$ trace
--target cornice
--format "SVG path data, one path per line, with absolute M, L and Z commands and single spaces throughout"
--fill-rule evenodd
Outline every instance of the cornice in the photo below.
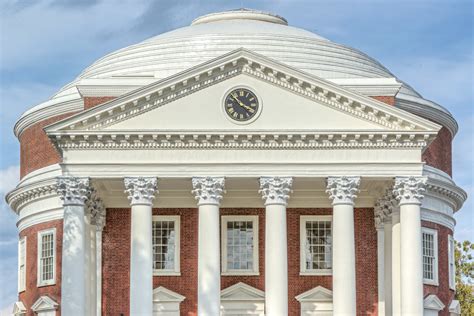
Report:
M 57 193 L 57 183 L 55 178 L 54 178 L 36 182 L 36 183 L 19 187 L 13 190 L 6 195 L 6 201 L 14 211 L 18 213 L 18 212 L 23 206 L 32 201 L 42 198 L 53 196 L 59 196 Z
M 243 73 L 268 82 L 337 110 L 383 126 L 388 129 L 404 131 L 411 130 L 424 130 L 437 131 L 441 127 L 436 124 L 412 114 L 400 110 L 368 97 L 359 94 L 322 79 L 312 76 L 249 51 L 240 49 L 188 70 L 127 94 L 102 106 L 93 108 L 73 117 L 51 125 L 46 128 L 47 132 L 79 130 L 85 131 L 97 130 L 146 112 L 207 87 L 237 75 Z
M 430 120 L 436 123 L 440 124 L 448 129 L 453 137 L 455 136 L 458 130 L 458 125 L 456 121 L 453 116 L 432 106 L 426 105 L 421 102 L 416 102 L 417 98 L 418 100 L 427 102 L 423 99 L 412 97 L 413 101 L 407 96 L 397 95 L 396 100 L 396 107 Z
M 201 131 L 191 131 L 187 132 L 177 131 L 119 131 L 53 132 L 48 135 L 59 150 L 70 149 L 76 150 L 101 149 L 230 149 L 346 149 L 352 148 L 371 149 L 423 148 L 436 136 L 431 133 L 422 133 L 401 131 L 397 132 L 372 131 L 358 132 L 349 131 L 329 132 L 305 131 L 280 131 L 257 130 L 253 131 Z

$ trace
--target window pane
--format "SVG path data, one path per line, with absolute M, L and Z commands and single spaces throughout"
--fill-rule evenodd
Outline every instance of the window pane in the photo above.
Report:
M 310 270 L 325 269 L 332 269 L 332 253 L 331 224 L 331 220 L 316 220 L 314 221 L 306 221 L 305 226 L 306 232 L 305 247 L 306 269 Z
M 54 277 L 54 235 L 51 231 L 50 233 L 45 233 L 40 235 L 40 246 L 41 248 L 39 252 L 40 256 L 40 282 L 52 281 Z
M 435 280 L 435 258 L 434 239 L 434 235 L 431 233 L 427 233 L 423 232 L 422 236 L 423 268 L 423 275 L 424 279 L 431 280 Z
M 253 255 L 254 239 L 253 241 L 254 232 L 253 221 L 228 221 L 226 226 L 227 228 L 227 243 L 226 247 L 227 253 L 227 268 L 235 270 L 253 270 Z
M 153 240 L 153 255 L 154 259 L 153 268 L 156 270 L 175 270 L 175 255 L 176 239 L 175 222 L 171 220 L 169 221 L 154 221 L 152 226 Z

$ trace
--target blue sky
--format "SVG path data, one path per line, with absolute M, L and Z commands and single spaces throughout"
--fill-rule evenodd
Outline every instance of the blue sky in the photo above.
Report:
M 448 108 L 458 121 L 460 130 L 454 141 L 453 162 L 454 180 L 473 197 L 474 158 L 473 79 L 474 68 L 473 57 L 473 2 L 468 0 L 385 1 L 377 0 L 244 1 L 124 0 L 120 1 L 80 0 L 3 0 L 0 6 L 0 227 L 0 316 L 9 311 L 16 297 L 16 266 L 17 234 L 14 215 L 3 202 L 4 196 L 18 181 L 19 145 L 12 131 L 14 123 L 25 110 L 45 100 L 62 86 L 70 81 L 95 60 L 110 52 L 168 30 L 189 24 L 195 17 L 208 12 L 246 7 L 268 11 L 284 16 L 291 24 L 317 33 L 333 41 L 357 48 L 378 60 L 400 78 L 408 83 L 424 96 Z M 457 224 L 456 238 L 474 240 L 474 204 L 470 198 L 461 211 L 456 215 Z

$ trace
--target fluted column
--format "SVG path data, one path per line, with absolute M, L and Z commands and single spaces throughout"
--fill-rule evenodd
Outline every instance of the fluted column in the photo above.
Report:
M 395 179 L 394 194 L 399 201 L 400 209 L 400 244 L 401 256 L 400 260 L 401 300 L 401 315 L 423 316 L 423 280 L 422 257 L 421 207 L 421 203 L 427 179 L 424 177 L 398 177 Z
M 220 255 L 219 208 L 221 199 L 224 192 L 225 179 L 222 177 L 195 177 L 192 179 L 193 193 L 198 201 L 199 214 L 198 241 L 198 315 L 203 316 L 209 316 L 220 315 Z
M 63 226 L 62 261 L 61 302 L 61 315 L 76 315 L 81 316 L 86 315 L 86 289 L 85 268 L 86 264 L 85 241 L 85 203 L 88 197 L 89 183 L 89 178 L 63 177 L 57 177 L 58 194 L 63 202 L 64 209 Z
M 354 216 L 354 201 L 360 182 L 360 177 L 329 177 L 327 180 L 327 192 L 332 201 L 333 209 L 333 294 L 333 315 L 356 315 L 356 287 L 355 264 Z
M 262 177 L 260 180 L 260 192 L 264 201 L 265 209 L 265 315 L 272 316 L 288 315 L 288 267 L 287 244 L 287 228 L 286 209 L 293 181 L 292 177 Z
M 151 316 L 153 311 L 153 263 L 152 240 L 152 209 L 153 201 L 157 192 L 157 178 L 148 178 L 139 177 L 135 178 L 125 178 L 124 181 L 126 192 L 131 205 L 131 248 L 130 271 L 130 315 L 135 316 Z

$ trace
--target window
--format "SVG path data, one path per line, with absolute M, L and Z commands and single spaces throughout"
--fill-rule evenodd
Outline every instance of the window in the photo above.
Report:
M 300 216 L 300 274 L 305 275 L 330 275 L 332 272 L 332 216 Z
M 21 292 L 25 290 L 26 286 L 26 237 L 24 237 L 19 240 L 18 253 L 18 292 Z
M 455 289 L 455 242 L 453 236 L 449 235 L 448 238 L 448 257 L 449 277 L 449 285 L 450 289 Z
M 258 216 L 222 216 L 221 226 L 222 234 L 222 273 L 225 275 L 258 275 Z
M 51 229 L 38 232 L 38 286 L 50 285 L 55 284 L 55 257 L 56 253 L 55 248 L 55 241 L 56 229 Z
M 432 229 L 422 228 L 422 242 L 423 264 L 423 275 L 424 283 L 434 285 L 438 285 L 438 250 L 437 231 Z
M 153 252 L 153 265 L 154 275 L 180 275 L 180 216 L 153 216 L 152 232 Z

